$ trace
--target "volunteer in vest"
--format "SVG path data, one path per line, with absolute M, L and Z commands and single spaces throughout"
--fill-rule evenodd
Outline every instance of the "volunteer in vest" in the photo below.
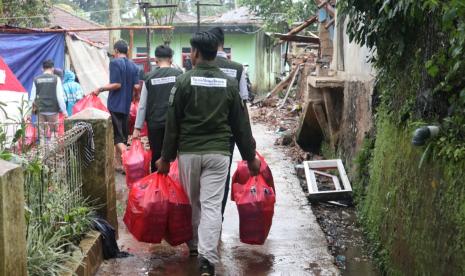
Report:
M 179 76 L 171 92 L 169 103 L 162 156 L 157 162 L 158 172 L 164 174 L 168 173 L 170 163 L 179 155 L 179 169 L 181 182 L 190 199 L 192 207 L 192 217 L 194 233 L 194 239 L 188 243 L 191 255 L 199 255 L 199 264 L 200 274 L 205 276 L 214 275 L 215 266 L 219 261 L 218 246 L 222 222 L 221 206 L 230 160 L 229 139 L 233 135 L 244 160 L 247 160 L 251 174 L 257 176 L 261 162 L 255 158 L 255 147 L 248 117 L 244 115 L 244 105 L 239 95 L 237 82 L 222 72 L 214 62 L 219 44 L 212 33 L 206 32 L 197 32 L 191 39 L 191 59 L 195 68 Z
M 244 107 L 246 108 L 245 104 L 249 96 L 249 92 L 247 86 L 246 73 L 242 64 L 229 60 L 224 50 L 224 33 L 221 27 L 216 27 L 209 30 L 218 40 L 218 51 L 216 56 L 215 61 L 218 67 L 227 75 L 233 78 L 238 82 L 239 88 L 239 93 L 241 98 L 244 102 Z M 224 214 L 230 188 L 230 166 L 229 168 L 225 186 L 225 190 L 222 203 L 222 214 Z M 229 149 L 231 154 L 230 161 L 230 165 L 232 161 L 235 144 L 234 140 L 231 136 Z M 248 112 L 245 112 L 246 116 L 248 116 Z
M 149 73 L 147 75 L 143 84 L 133 135 L 133 139 L 139 137 L 142 126 L 146 120 L 148 127 L 148 133 L 149 142 L 152 152 L 152 162 L 151 164 L 152 172 L 156 171 L 155 163 L 161 156 L 161 152 L 165 131 L 166 114 L 168 109 L 168 103 L 171 90 L 175 84 L 177 76 L 183 73 L 180 69 L 172 68 L 172 62 L 173 52 L 171 48 L 167 46 L 161 45 L 156 48 L 155 52 L 156 62 L 158 67 Z
M 96 95 L 105 91 L 109 91 L 107 107 L 110 112 L 113 126 L 114 136 L 114 142 L 116 149 L 116 170 L 122 172 L 121 155 L 126 149 L 128 138 L 128 117 L 134 89 L 139 89 L 139 67 L 127 58 L 128 48 L 127 43 L 123 40 L 119 40 L 114 45 L 114 54 L 115 58 L 111 60 L 109 65 L 110 79 L 110 83 L 91 92 Z
M 43 74 L 42 74 L 35 78 L 33 84 L 30 95 L 30 102 L 32 106 L 33 113 L 38 114 L 38 121 L 41 126 L 40 136 L 42 141 L 46 141 L 44 139 L 46 132 L 45 124 L 41 123 L 48 123 L 49 126 L 52 133 L 55 133 L 59 113 L 63 113 L 66 118 L 67 116 L 66 106 L 64 98 L 64 93 L 61 79 L 54 74 L 54 62 L 51 60 L 45 60 L 43 63 Z

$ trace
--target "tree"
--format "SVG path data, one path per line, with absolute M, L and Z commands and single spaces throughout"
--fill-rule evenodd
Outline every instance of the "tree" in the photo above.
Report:
M 48 24 L 48 19 L 47 15 L 51 6 L 51 0 L 0 0 L 0 24 L 6 24 L 14 26 L 23 27 L 44 27 Z
M 60 3 L 69 5 L 77 8 L 89 13 L 89 19 L 104 25 L 108 23 L 109 15 L 109 0 L 53 0 L 54 5 Z M 128 1 L 123 0 L 124 4 Z
M 241 0 L 239 4 L 247 6 L 259 16 L 260 16 L 264 19 L 268 30 L 276 30 L 281 28 L 283 24 L 288 26 L 295 22 L 303 21 L 315 13 L 317 7 L 316 6 L 314 0 L 304 0 L 300 1 L 292 0 Z

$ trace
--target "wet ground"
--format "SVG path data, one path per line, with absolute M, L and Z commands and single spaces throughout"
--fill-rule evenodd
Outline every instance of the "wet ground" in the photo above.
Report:
M 372 259 L 362 231 L 357 221 L 356 212 L 354 206 L 345 206 L 332 203 L 312 203 L 312 209 L 316 217 L 326 236 L 328 243 L 328 248 L 333 256 L 335 257 L 336 265 L 340 268 L 342 276 L 356 276 L 360 275 L 367 276 L 375 276 L 382 275 Z
M 285 156 L 280 148 L 274 145 L 276 134 L 267 130 L 264 126 L 256 124 L 253 129 L 259 151 L 265 158 L 269 164 L 273 173 L 275 181 L 277 198 L 273 223 L 268 239 L 263 246 L 254 246 L 243 244 L 239 241 L 239 224 L 237 210 L 234 202 L 229 202 L 226 211 L 220 246 L 221 262 L 217 267 L 217 275 L 251 275 L 255 276 L 268 275 L 340 275 L 339 271 L 333 263 L 334 259 L 328 250 L 328 245 L 324 234 L 319 226 L 296 177 L 292 161 Z M 124 210 L 127 194 L 124 176 L 117 174 L 117 188 L 119 195 L 119 238 L 118 243 L 122 250 L 132 253 L 131 257 L 106 261 L 100 268 L 97 275 L 101 276 L 120 275 L 197 275 L 197 262 L 196 258 L 189 257 L 187 247 L 183 245 L 174 248 L 164 243 L 160 245 L 145 244 L 137 242 L 127 231 L 121 220 L 122 212 Z M 235 160 L 239 159 L 239 155 L 236 151 Z
M 335 262 L 340 270 L 342 276 L 377 276 L 382 275 L 373 259 L 361 227 L 358 222 L 355 208 L 351 200 L 334 201 L 324 202 L 312 202 L 309 200 L 313 212 L 326 237 L 329 251 L 334 257 Z M 308 193 L 307 183 L 305 177 L 305 173 L 302 165 L 295 165 L 296 171 L 301 183 L 301 187 L 304 193 Z M 328 183 L 318 183 L 320 189 L 326 188 L 320 186 Z M 333 189 L 334 184 L 331 183 L 328 188 Z

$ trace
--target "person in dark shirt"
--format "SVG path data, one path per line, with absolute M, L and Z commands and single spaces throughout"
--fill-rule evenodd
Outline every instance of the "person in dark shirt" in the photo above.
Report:
M 228 76 L 235 79 L 238 83 L 239 87 L 239 93 L 241 98 L 244 102 L 244 107 L 246 112 L 244 112 L 245 116 L 248 116 L 246 101 L 248 97 L 249 92 L 248 91 L 245 72 L 243 65 L 239 63 L 229 60 L 225 51 L 224 50 L 224 46 L 225 38 L 223 29 L 219 27 L 216 27 L 209 30 L 218 40 L 218 51 L 215 60 L 216 65 Z M 235 146 L 235 142 L 233 137 L 231 135 L 230 144 L 230 165 L 226 181 L 224 195 L 222 205 L 222 214 L 224 215 L 225 210 L 229 192 L 230 188 L 230 170 Z
M 219 262 L 218 246 L 222 224 L 221 206 L 230 160 L 229 141 L 232 134 L 234 137 L 243 159 L 247 161 L 251 176 L 257 175 L 260 167 L 260 162 L 255 156 L 255 145 L 252 134 L 249 118 L 244 115 L 244 106 L 239 94 L 237 81 L 229 77 L 218 68 L 214 62 L 218 46 L 216 38 L 210 32 L 201 32 L 194 34 L 190 42 L 192 47 L 191 54 L 193 69 L 178 77 L 176 83 L 171 92 L 165 130 L 165 134 L 161 157 L 156 163 L 159 173 L 165 174 L 169 173 L 169 164 L 179 155 L 179 173 L 182 185 L 189 197 L 192 206 L 193 240 L 188 243 L 191 255 L 199 254 L 199 264 L 200 274 L 206 276 L 215 274 L 215 264 Z
M 127 56 L 128 50 L 128 45 L 123 39 L 114 43 L 114 48 L 115 58 L 111 61 L 109 66 L 110 76 L 110 83 L 97 89 L 92 92 L 96 95 L 105 91 L 109 91 L 107 107 L 110 112 L 112 120 L 114 133 L 114 142 L 117 152 L 117 170 L 122 170 L 120 159 L 121 155 L 126 149 L 128 137 L 128 117 L 134 89 L 138 89 L 139 75 L 139 69 L 136 64 L 129 60 Z
M 37 113 L 40 126 L 40 135 L 41 143 L 44 143 L 48 128 L 53 133 L 55 133 L 57 127 L 59 115 L 60 112 L 66 117 L 68 116 L 65 103 L 62 82 L 60 78 L 54 74 L 54 62 L 51 60 L 45 60 L 43 63 L 43 73 L 35 78 L 33 84 L 30 95 L 30 101 L 33 113 Z
M 155 163 L 161 156 L 161 152 L 165 130 L 166 114 L 169 106 L 168 102 L 171 90 L 175 84 L 177 76 L 182 75 L 182 71 L 172 67 L 173 50 L 167 46 L 161 45 L 156 48 L 155 53 L 157 67 L 147 75 L 143 84 L 133 135 L 133 139 L 139 137 L 142 126 L 146 120 L 148 127 L 148 134 L 149 142 L 152 152 L 152 162 L 151 164 L 152 172 L 157 171 Z

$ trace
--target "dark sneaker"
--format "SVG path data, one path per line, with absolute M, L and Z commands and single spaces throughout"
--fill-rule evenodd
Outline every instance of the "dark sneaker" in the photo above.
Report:
M 199 260 L 199 268 L 200 276 L 214 276 L 215 274 L 215 269 L 213 264 L 212 264 L 206 259 L 202 257 Z
M 195 257 L 198 256 L 198 250 L 196 249 L 189 249 L 189 254 L 191 257 Z

